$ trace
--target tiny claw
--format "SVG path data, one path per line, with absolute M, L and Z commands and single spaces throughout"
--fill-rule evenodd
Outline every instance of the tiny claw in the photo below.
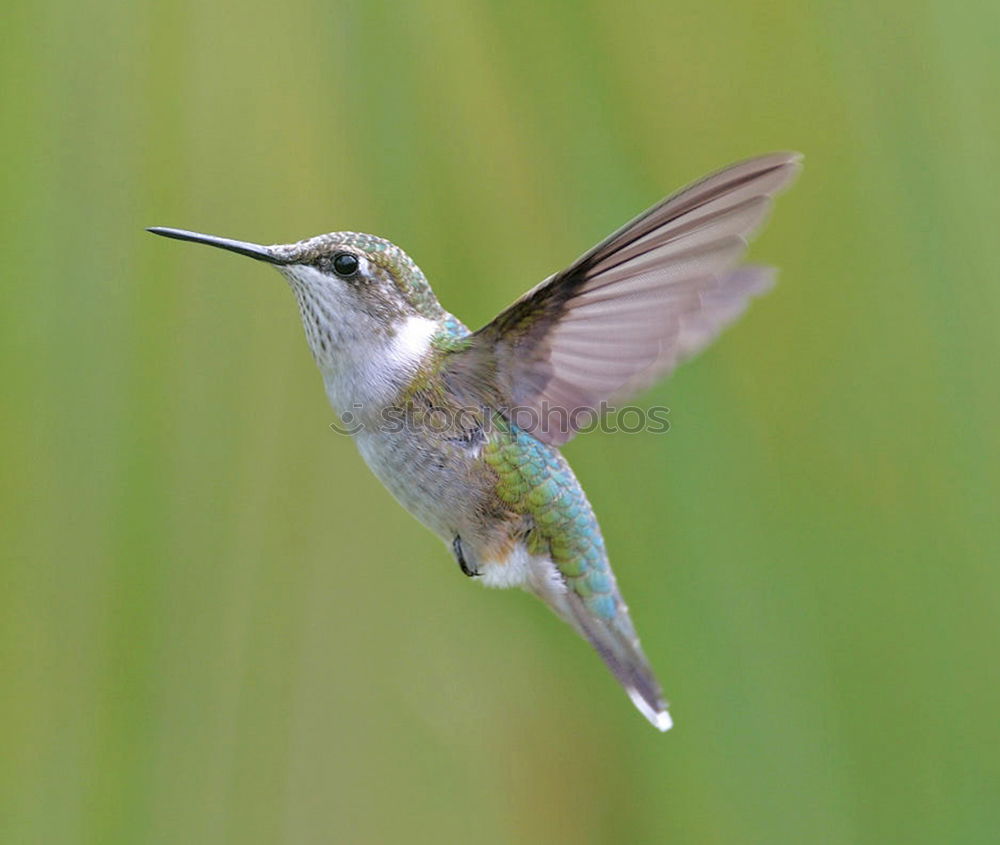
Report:
M 453 551 L 456 557 L 462 572 L 469 577 L 479 577 L 481 573 L 478 570 L 470 568 L 466 559 L 463 551 L 460 537 L 456 535 L 452 544 Z

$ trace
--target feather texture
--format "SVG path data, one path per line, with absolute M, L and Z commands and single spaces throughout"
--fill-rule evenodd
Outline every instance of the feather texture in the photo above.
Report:
M 744 253 L 748 239 L 764 220 L 774 195 L 789 185 L 800 167 L 798 154 L 777 153 L 735 164 L 678 192 L 635 218 L 560 272 L 527 293 L 472 336 L 465 349 L 454 353 L 446 368 L 451 388 L 469 400 L 506 408 L 516 423 L 544 442 L 560 446 L 606 402 L 619 401 L 652 382 L 701 349 L 744 311 L 750 297 L 770 287 L 774 274 L 766 268 L 733 268 Z

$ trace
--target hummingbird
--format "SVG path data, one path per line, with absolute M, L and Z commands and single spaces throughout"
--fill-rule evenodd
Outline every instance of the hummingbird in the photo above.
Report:
M 463 573 L 489 587 L 520 587 L 536 595 L 590 643 L 643 715 L 662 732 L 673 726 L 667 703 L 642 648 L 613 573 L 598 522 L 582 488 L 559 448 L 611 404 L 629 397 L 705 347 L 773 282 L 773 268 L 739 264 L 750 236 L 761 225 L 775 195 L 791 183 L 800 166 L 798 153 L 773 153 L 737 163 L 708 176 L 659 202 L 516 300 L 487 325 L 473 332 L 442 307 L 421 270 L 402 249 L 382 238 L 355 232 L 332 232 L 289 244 L 264 245 L 170 228 L 150 227 L 153 234 L 214 246 L 271 264 L 285 277 L 297 301 L 306 337 L 334 412 L 350 424 L 361 456 L 394 497 L 445 543 Z

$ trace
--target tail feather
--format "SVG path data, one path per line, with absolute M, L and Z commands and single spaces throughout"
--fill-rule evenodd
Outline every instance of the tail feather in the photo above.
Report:
M 524 586 L 545 602 L 549 607 L 587 639 L 623 687 L 636 707 L 648 721 L 661 731 L 668 731 L 673 724 L 659 684 L 641 648 L 625 604 L 618 591 L 609 567 L 607 571 L 615 612 L 610 618 L 595 614 L 587 605 L 583 597 L 570 586 L 549 557 L 538 556 L 531 559 Z
M 661 731 L 668 731 L 673 724 L 659 684 L 643 652 L 629 620 L 625 606 L 620 603 L 620 613 L 624 619 L 611 622 L 596 618 L 575 595 L 570 595 L 568 604 L 572 615 L 571 622 L 591 644 L 623 687 L 636 707 L 648 721 Z

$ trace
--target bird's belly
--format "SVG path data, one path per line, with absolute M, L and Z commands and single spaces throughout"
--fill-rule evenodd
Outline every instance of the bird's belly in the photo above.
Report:
M 359 434 L 356 439 L 360 453 L 372 471 L 402 506 L 440 537 L 450 543 L 470 517 L 482 495 L 481 473 L 477 471 L 478 460 L 466 447 L 449 441 L 416 438 L 411 434 L 378 432 Z

